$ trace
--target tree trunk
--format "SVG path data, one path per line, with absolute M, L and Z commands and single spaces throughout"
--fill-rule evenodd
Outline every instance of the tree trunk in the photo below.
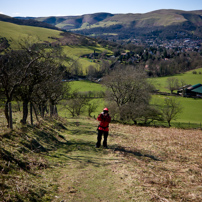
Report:
M 38 115 L 37 117 L 37 112 L 35 104 L 34 103 L 33 107 L 36 118 L 39 123 Z
M 23 102 L 23 119 L 21 121 L 22 124 L 26 124 L 26 122 L 28 114 L 28 101 L 26 100 L 24 101 Z
M 40 107 L 40 113 L 42 118 L 44 118 L 44 106 L 42 104 L 38 107 Z
M 7 101 L 5 105 L 5 109 L 4 110 L 5 116 L 7 120 L 7 125 L 8 123 L 7 127 L 9 127 L 9 101 Z
M 13 125 L 12 112 L 11 102 L 9 102 L 9 128 L 12 129 L 13 129 Z
M 32 111 L 33 107 L 32 102 L 30 102 L 30 121 L 32 126 L 33 124 L 33 115 Z
M 51 118 L 54 114 L 54 105 L 50 104 L 50 116 Z
M 58 116 L 57 106 L 55 104 L 54 106 L 54 115 L 57 116 Z

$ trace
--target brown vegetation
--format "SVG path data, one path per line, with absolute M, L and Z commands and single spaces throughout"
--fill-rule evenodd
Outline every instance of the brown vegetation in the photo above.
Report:
M 117 155 L 123 156 L 123 163 L 125 160 L 125 164 L 120 170 L 120 167 L 113 165 L 112 168 L 116 173 L 121 173 L 125 176 L 124 181 L 130 186 L 130 183 L 138 181 L 138 186 L 134 187 L 134 191 L 140 189 L 142 193 L 149 195 L 150 199 L 149 201 L 202 201 L 201 188 L 202 177 L 201 172 L 201 150 L 200 146 L 202 142 L 202 132 L 199 130 L 182 130 L 178 129 L 156 128 L 138 127 L 132 126 L 112 125 L 111 130 L 112 137 L 119 146 L 114 150 Z M 131 182 L 127 183 L 127 181 Z

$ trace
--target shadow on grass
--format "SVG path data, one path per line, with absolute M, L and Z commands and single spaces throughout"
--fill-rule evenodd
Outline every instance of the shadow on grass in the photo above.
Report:
M 138 151 L 136 151 L 133 149 L 127 149 L 123 147 L 119 146 L 115 148 L 114 151 L 115 152 L 117 151 L 121 153 L 125 156 L 128 154 L 131 154 L 137 157 L 146 157 L 152 159 L 150 160 L 158 161 L 162 161 L 162 160 L 154 156 L 149 154 L 144 154 L 142 151 L 142 153 Z

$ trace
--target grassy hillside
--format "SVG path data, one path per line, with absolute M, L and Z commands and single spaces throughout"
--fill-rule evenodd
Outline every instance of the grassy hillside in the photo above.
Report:
M 190 22 L 202 24 L 202 20 L 200 19 L 201 11 L 187 11 L 167 9 L 161 9 L 163 10 L 158 10 L 150 12 L 143 14 L 135 14 L 131 13 L 127 14 L 118 14 L 102 13 L 88 14 L 80 16 L 70 16 L 56 17 L 36 18 L 37 20 L 55 25 L 61 28 L 63 24 L 63 29 L 67 29 L 84 28 L 88 27 L 89 28 L 108 26 L 119 24 L 123 25 L 126 27 L 130 25 L 137 27 L 157 26 L 168 26 L 182 23 L 189 20 Z
M 57 17 L 37 18 L 36 20 L 43 22 L 49 23 L 63 29 L 75 31 L 86 35 L 93 36 L 93 34 L 97 36 L 101 36 L 107 33 L 119 34 L 120 37 L 127 39 L 131 37 L 136 38 L 140 38 L 145 36 L 153 38 L 160 37 L 164 39 L 167 37 L 174 37 L 173 30 L 178 35 L 182 37 L 193 37 L 193 33 L 197 37 L 201 37 L 201 27 L 202 23 L 201 14 L 202 10 L 196 11 L 188 11 L 168 9 L 163 9 L 141 14 L 136 14 L 132 13 L 124 14 L 116 14 L 102 13 L 88 14 L 80 16 L 69 16 Z M 116 37 L 113 39 L 117 39 Z
M 21 128 L 20 126 L 12 131 L 5 131 L 0 134 L 1 143 L 0 154 L 1 181 L 0 185 L 1 189 L 0 196 L 4 201 L 52 201 L 56 202 L 67 201 L 80 201 L 84 202 L 93 201 L 179 201 L 201 201 L 201 183 L 202 179 L 200 170 L 201 160 L 202 131 L 198 130 L 186 130 L 129 126 L 117 124 L 110 124 L 110 134 L 108 140 L 109 149 L 95 149 L 96 138 L 96 130 L 98 123 L 96 120 L 84 118 L 73 119 L 47 120 L 43 121 L 36 127 L 28 126 Z
M 113 16 L 113 14 L 107 13 L 97 13 L 93 14 L 88 14 L 80 16 L 72 16 L 54 17 L 40 17 L 35 19 L 41 22 L 45 22 L 48 23 L 52 25 L 56 25 L 56 26 L 65 30 L 73 29 L 75 28 L 79 28 L 83 26 L 84 24 L 91 25 L 95 24 L 109 17 Z
M 25 37 L 25 38 L 29 36 L 33 36 L 33 38 L 37 38 L 41 41 L 47 41 L 52 42 L 56 40 L 50 38 L 50 37 L 55 38 L 63 37 L 59 35 L 63 32 L 60 31 L 44 28 L 28 26 L 19 25 L 7 22 L 0 21 L 0 28 L 1 26 L 0 35 L 2 37 L 6 37 L 7 39 L 11 39 L 14 41 L 16 41 L 20 39 Z
M 90 54 L 96 51 L 96 53 L 100 53 L 104 52 L 113 53 L 107 49 L 100 46 L 101 45 L 89 46 L 83 46 L 75 45 L 73 46 L 63 46 L 64 53 L 73 59 L 78 62 L 83 71 L 84 75 L 86 74 L 87 67 L 90 66 L 94 66 L 95 68 L 99 68 L 100 64 L 101 63 L 96 62 L 92 59 L 85 58 L 79 57 L 85 54 Z
M 100 66 L 96 63 L 91 60 L 82 58 L 79 57 L 82 56 L 80 55 L 93 53 L 95 50 L 98 54 L 99 53 L 106 51 L 107 52 L 112 52 L 100 46 L 101 45 L 96 44 L 95 40 L 83 36 L 68 32 L 64 32 L 50 29 L 30 26 L 27 26 L 19 25 L 7 22 L 0 21 L 0 26 L 1 28 L 0 33 L 0 37 L 6 37 L 9 41 L 10 39 L 11 47 L 15 49 L 17 46 L 17 41 L 23 38 L 32 37 L 29 39 L 33 38 L 33 41 L 50 42 L 48 43 L 58 44 L 62 45 L 63 49 L 63 52 L 69 57 L 73 59 L 78 62 L 78 63 L 82 69 L 85 75 L 86 71 L 87 67 L 91 65 L 97 68 Z M 88 41 L 88 42 L 93 44 L 94 45 L 89 45 L 81 46 L 83 38 L 84 39 Z M 65 65 L 70 65 L 66 63 Z

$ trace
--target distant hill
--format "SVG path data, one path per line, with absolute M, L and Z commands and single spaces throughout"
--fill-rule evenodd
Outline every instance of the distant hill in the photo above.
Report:
M 26 18 L 20 17 L 14 18 L 6 15 L 0 14 L 0 21 L 8 22 L 20 25 L 24 25 L 38 27 L 42 27 L 52 29 L 58 30 L 60 29 L 50 24 L 44 22 L 40 22 L 34 19 L 36 18 L 32 17 L 28 17 Z
M 163 39 L 167 39 L 193 37 L 197 37 L 202 38 L 202 10 L 194 11 L 188 11 L 168 9 L 163 9 L 150 12 L 143 14 L 135 14 L 131 13 L 127 14 L 121 14 L 101 13 L 89 14 L 78 16 L 65 16 L 57 17 L 53 16 L 51 17 L 35 18 L 35 20 L 46 23 L 64 30 L 70 30 L 81 34 L 97 36 L 104 36 L 109 35 L 123 39 L 132 37 L 145 37 L 152 38 L 159 37 Z
M 15 42 L 24 37 L 33 37 L 34 41 L 36 39 L 41 41 L 42 42 L 51 43 L 49 44 L 55 45 L 59 44 L 64 46 L 73 45 L 87 45 L 91 46 L 96 44 L 96 43 L 95 39 L 84 36 L 70 32 L 58 30 L 50 29 L 48 28 L 24 25 L 19 25 L 19 20 L 16 21 L 11 18 L 9 20 L 13 22 L 8 22 L 8 20 L 9 19 L 7 19 L 3 21 L 0 19 L 0 28 L 1 26 L 0 33 L 0 38 L 3 37 L 7 38 L 13 49 L 14 48 L 15 48 L 16 44 Z M 15 23 L 14 22 L 17 22 L 17 24 Z
M 62 29 L 66 30 L 70 30 L 79 28 L 96 24 L 97 23 L 113 16 L 113 14 L 107 13 L 97 13 L 93 14 L 89 14 L 78 16 L 71 16 L 57 17 L 51 16 L 53 17 L 48 17 L 36 18 L 37 21 L 48 23 Z

